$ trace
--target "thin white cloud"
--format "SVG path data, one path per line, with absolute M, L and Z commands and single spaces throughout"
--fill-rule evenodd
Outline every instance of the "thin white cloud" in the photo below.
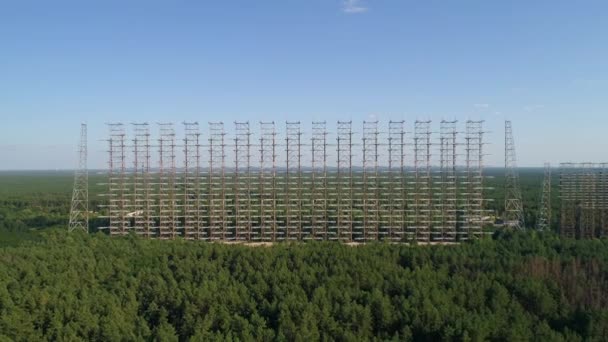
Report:
M 360 0 L 343 0 L 342 6 L 342 10 L 346 13 L 352 14 L 363 13 L 367 11 L 368 9 L 367 7 L 363 6 Z
M 478 103 L 473 105 L 475 106 L 473 107 L 480 108 L 486 109 L 490 107 L 490 105 L 486 103 Z

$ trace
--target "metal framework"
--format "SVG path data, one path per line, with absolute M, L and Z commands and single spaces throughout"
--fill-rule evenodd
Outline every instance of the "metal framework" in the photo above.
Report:
M 253 226 L 252 219 L 253 215 L 252 206 L 252 194 L 251 149 L 251 135 L 249 122 L 235 122 L 234 155 L 234 162 L 235 168 L 233 177 L 234 195 L 234 211 L 236 231 L 235 240 L 252 241 Z
M 183 165 L 183 219 L 184 225 L 183 234 L 186 239 L 201 239 L 203 233 L 200 229 L 203 218 L 201 210 L 202 203 L 201 182 L 201 168 L 200 137 L 199 124 L 196 122 L 183 122 L 184 133 L 183 146 L 183 152 L 184 156 Z
M 407 179 L 406 166 L 405 162 L 406 156 L 406 142 L 405 121 L 389 121 L 388 149 L 388 159 L 387 178 L 384 180 L 381 192 L 386 193 L 383 205 L 386 209 L 385 214 L 389 216 L 386 225 L 386 232 L 382 232 L 382 238 L 392 241 L 401 241 L 405 238 L 407 202 Z
M 129 194 L 129 181 L 126 166 L 127 160 L 125 140 L 126 138 L 125 126 L 121 123 L 108 123 L 109 137 L 107 141 L 109 146 L 108 151 L 109 156 L 108 161 L 108 173 L 107 212 L 108 226 L 100 228 L 109 230 L 109 235 L 127 235 L 131 226 L 129 215 L 130 210 L 133 206 Z
M 305 229 L 310 232 L 311 239 L 322 240 L 326 240 L 329 236 L 329 227 L 334 224 L 330 219 L 328 209 L 330 204 L 328 182 L 328 167 L 327 163 L 328 159 L 328 145 L 327 140 L 328 134 L 325 121 L 321 122 L 312 122 L 311 153 L 311 161 L 310 182 L 305 183 L 306 186 L 310 186 L 309 207 L 307 218 L 309 223 Z
M 78 150 L 78 164 L 74 176 L 74 183 L 71 204 L 70 214 L 68 227 L 68 231 L 81 230 L 88 232 L 89 228 L 88 189 L 87 146 L 87 126 L 85 122 L 81 124 L 80 138 Z
M 574 163 L 560 163 L 560 198 L 561 202 L 560 211 L 560 234 L 565 237 L 572 238 L 576 237 L 577 225 L 577 201 L 578 193 L 576 167 Z
M 433 240 L 440 241 L 456 241 L 458 197 L 457 184 L 457 156 L 457 139 L 458 135 L 457 128 L 457 121 L 449 121 L 443 120 L 440 127 L 439 148 L 440 155 L 439 172 L 435 187 L 436 194 L 435 199 L 435 217 L 436 227 L 433 231 Z
M 149 238 L 155 235 L 154 206 L 153 196 L 154 192 L 151 176 L 150 163 L 151 158 L 150 151 L 150 132 L 148 123 L 132 123 L 132 128 L 134 137 L 132 141 L 133 156 L 132 175 L 132 195 L 133 199 L 130 213 L 126 215 L 134 218 L 134 224 L 136 233 Z
M 431 121 L 416 121 L 414 132 L 414 149 L 413 154 L 414 160 L 413 171 L 411 208 L 408 212 L 412 215 L 410 220 L 411 224 L 408 228 L 408 239 L 414 239 L 420 241 L 431 241 L 431 236 L 433 211 L 432 196 L 432 178 L 431 149 L 432 145 L 431 138 Z
M 277 194 L 276 190 L 277 176 L 277 143 L 276 145 L 277 134 L 275 130 L 275 123 L 274 122 L 260 122 L 260 147 L 259 151 L 260 155 L 259 178 L 258 184 L 259 192 L 259 239 L 263 241 L 275 241 L 277 237 Z
M 597 221 L 598 216 L 597 207 L 597 186 L 598 170 L 594 170 L 595 166 L 591 163 L 583 163 L 581 171 L 581 183 L 580 210 L 581 214 L 580 221 L 580 236 L 584 238 L 596 237 Z
M 355 239 L 354 233 L 353 206 L 353 159 L 353 140 L 352 121 L 338 121 L 337 128 L 336 148 L 337 164 L 337 172 L 335 176 L 335 185 L 333 193 L 333 200 L 337 203 L 335 215 L 336 217 L 336 226 L 329 239 L 336 239 L 350 241 Z
M 551 207 L 551 190 L 552 184 L 551 167 L 549 163 L 545 163 L 544 168 L 544 174 L 542 186 L 541 195 L 538 218 L 537 219 L 537 230 L 541 231 L 546 230 L 550 230 L 551 226 L 551 220 L 552 216 Z
M 515 229 L 525 229 L 525 221 L 521 191 L 519 183 L 519 175 L 517 169 L 517 161 L 511 121 L 507 120 L 505 122 L 505 207 L 504 220 L 505 226 Z
M 481 236 L 483 233 L 483 216 L 485 212 L 483 193 L 484 189 L 483 180 L 483 159 L 484 155 L 483 151 L 484 141 L 483 121 L 475 121 L 469 120 L 466 122 L 465 145 L 465 168 L 463 171 L 461 196 L 462 198 L 462 211 L 458 228 L 456 233 L 458 240 L 468 239 Z
M 599 215 L 599 226 L 598 233 L 599 237 L 604 237 L 608 236 L 608 163 L 602 163 L 598 164 L 599 170 L 597 190 L 598 195 L 597 195 Z
M 227 213 L 226 178 L 225 130 L 223 122 L 209 122 L 209 128 L 208 149 L 209 159 L 207 175 L 208 217 L 208 223 L 207 238 L 211 240 L 231 240 L 236 237 L 227 231 L 229 220 Z
M 105 212 L 110 235 L 124 235 L 132 231 L 148 238 L 260 242 L 318 240 L 337 240 L 349 242 L 361 242 L 381 240 L 400 242 L 412 241 L 444 243 L 479 237 L 483 234 L 484 215 L 483 154 L 483 121 L 467 121 L 465 134 L 459 133 L 457 121 L 442 121 L 438 133 L 432 132 L 431 121 L 416 121 L 412 135 L 407 133 L 405 121 L 390 121 L 383 132 L 378 121 L 363 121 L 361 133 L 355 134 L 352 121 L 338 121 L 334 134 L 329 134 L 326 122 L 313 122 L 310 136 L 305 138 L 300 122 L 286 122 L 282 132 L 277 132 L 275 122 L 260 122 L 256 132 L 252 132 L 249 122 L 236 122 L 229 138 L 222 122 L 210 122 L 203 132 L 197 122 L 182 122 L 178 138 L 173 123 L 159 123 L 157 143 L 153 145 L 148 123 L 130 124 L 129 140 L 123 124 L 109 124 L 108 173 Z M 584 225 L 591 227 L 606 221 L 606 213 L 597 211 L 607 198 L 589 195 L 605 186 L 607 175 L 603 172 L 585 180 L 589 211 Z
M 593 163 L 588 162 L 579 164 L 571 163 L 560 163 L 560 198 L 561 202 L 560 215 L 560 234 L 566 237 L 583 239 L 605 237 L 608 233 L 608 184 L 607 169 L 608 163 Z
M 374 240 L 378 240 L 382 223 L 380 220 L 380 190 L 379 157 L 379 140 L 378 121 L 364 121 L 363 126 L 362 149 L 363 157 L 362 161 L 363 167 L 362 189 L 363 209 L 362 226 L 361 239 L 365 241 Z
M 304 234 L 309 237 L 311 232 L 307 231 L 303 231 L 303 221 L 302 168 L 302 148 L 300 122 L 286 122 L 285 151 L 285 174 L 282 188 L 284 199 L 282 204 L 284 215 L 284 222 L 285 238 L 288 240 L 301 240 Z
M 176 168 L 176 157 L 175 153 L 176 143 L 175 139 L 176 135 L 173 123 L 158 123 L 160 137 L 158 142 L 159 150 L 159 171 L 158 175 L 159 185 L 159 235 L 161 239 L 173 239 L 180 235 L 181 228 L 178 216 L 182 206 L 179 200 L 178 187 L 178 182 Z

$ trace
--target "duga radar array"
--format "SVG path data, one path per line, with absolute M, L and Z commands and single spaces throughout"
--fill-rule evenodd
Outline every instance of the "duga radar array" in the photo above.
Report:
M 285 122 L 278 125 L 273 122 L 236 122 L 228 128 L 221 122 L 209 122 L 203 130 L 197 122 L 161 123 L 108 124 L 107 152 L 108 164 L 105 199 L 102 211 L 110 235 L 124 235 L 132 232 L 150 238 L 171 239 L 178 238 L 202 240 L 264 242 L 300 240 L 337 240 L 353 242 L 380 240 L 396 241 L 443 242 L 460 241 L 484 235 L 484 177 L 483 173 L 484 141 L 483 121 L 467 121 L 462 126 L 456 121 L 440 121 L 439 131 L 432 131 L 432 121 L 415 121 L 413 130 L 407 131 L 405 121 L 391 121 L 384 125 L 376 121 L 365 121 L 355 127 L 351 121 L 339 121 L 330 130 L 326 122 L 312 122 L 304 131 L 300 122 Z

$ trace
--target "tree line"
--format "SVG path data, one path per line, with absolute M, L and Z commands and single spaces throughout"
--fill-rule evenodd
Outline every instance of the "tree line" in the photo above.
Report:
M 110 238 L 102 234 L 90 235 L 51 230 L 45 233 L 43 239 L 0 249 L 0 340 L 154 340 L 163 341 L 252 340 L 299 341 L 322 340 L 465 340 L 603 340 L 608 334 L 608 240 L 575 241 L 559 238 L 551 233 L 498 233 L 491 239 L 476 240 L 454 246 L 402 245 L 375 243 L 354 247 L 332 242 L 282 243 L 267 247 L 172 241 L 147 240 L 136 237 Z

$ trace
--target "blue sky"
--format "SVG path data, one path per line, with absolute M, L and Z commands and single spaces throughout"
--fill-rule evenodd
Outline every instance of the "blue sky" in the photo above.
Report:
M 608 114 L 608 1 L 415 1 L 397 0 L 155 1 L 27 1 L 0 1 L 0 169 L 72 169 L 80 121 L 89 123 L 92 168 L 103 167 L 105 122 L 209 121 L 260 120 L 327 120 L 404 119 L 411 124 L 417 119 L 486 119 L 489 132 L 488 165 L 503 164 L 503 122 L 505 118 L 513 120 L 520 166 L 540 166 L 546 161 L 606 161 Z

